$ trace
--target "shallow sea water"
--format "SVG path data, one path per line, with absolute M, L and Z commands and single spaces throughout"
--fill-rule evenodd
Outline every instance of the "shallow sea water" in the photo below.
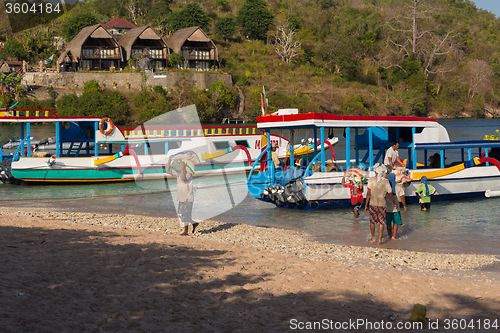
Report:
M 368 214 L 361 212 L 359 219 L 354 219 L 352 209 L 320 210 L 305 210 L 278 208 L 271 204 L 258 201 L 246 194 L 243 175 L 230 175 L 226 177 L 204 177 L 195 179 L 196 192 L 194 218 L 210 219 L 231 223 L 244 223 L 253 225 L 306 230 L 318 241 L 346 245 L 373 246 L 367 242 L 370 234 Z M 500 220 L 499 216 L 500 198 L 486 198 L 466 199 L 444 202 L 433 202 L 430 212 L 421 212 L 418 204 L 408 205 L 408 210 L 402 213 L 403 225 L 398 232 L 398 240 L 387 240 L 387 235 L 381 247 L 432 252 L 500 254 L 500 243 L 497 238 L 500 233 Z M 13 206 L 55 208 L 73 211 L 174 217 L 176 213 L 172 195 L 175 191 L 175 184 L 157 182 L 73 185 L 36 185 L 20 186 L 0 184 L 0 205 Z M 481 139 L 486 134 L 493 134 L 500 126 L 500 120 L 474 119 L 476 120 L 439 120 L 448 130 L 451 140 L 468 140 Z M 446 155 L 451 159 L 453 155 Z M 172 188 L 172 193 L 167 188 Z

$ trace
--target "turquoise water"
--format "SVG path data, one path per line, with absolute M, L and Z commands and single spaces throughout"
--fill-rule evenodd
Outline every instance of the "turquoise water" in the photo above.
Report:
M 255 225 L 306 230 L 316 239 L 323 242 L 332 242 L 337 244 L 371 246 L 367 242 L 369 235 L 369 216 L 363 212 L 356 221 L 350 209 L 344 209 L 317 211 L 303 211 L 295 209 L 276 208 L 273 204 L 264 203 L 247 196 L 244 184 L 245 176 L 240 174 L 223 177 L 205 177 L 196 179 L 195 218 L 208 218 L 230 223 L 243 223 Z M 432 203 L 432 209 L 428 212 L 422 212 L 417 204 L 409 205 L 407 211 L 402 213 L 403 224 L 398 233 L 399 239 L 395 241 L 387 240 L 381 247 L 435 252 L 499 254 L 500 250 L 498 239 L 500 232 L 500 219 L 498 215 L 500 204 L 500 198 L 480 198 Z M 152 216 L 175 216 L 175 183 L 153 182 L 106 184 L 71 185 L 36 185 L 20 186 L 0 184 L 0 205 L 17 206 L 55 207 L 73 211 L 113 213 L 131 213 Z M 448 129 L 451 140 L 480 140 L 486 134 L 493 134 L 500 126 L 500 120 L 471 119 L 467 120 L 443 120 L 439 121 Z M 341 158 L 339 146 L 337 150 L 337 160 Z M 450 160 L 454 158 L 452 154 L 447 156 Z M 37 137 L 37 128 L 32 130 Z

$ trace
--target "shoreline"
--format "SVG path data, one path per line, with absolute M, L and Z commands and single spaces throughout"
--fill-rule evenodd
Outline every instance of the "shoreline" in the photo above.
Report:
M 405 251 L 319 244 L 310 240 L 304 232 L 246 225 L 215 222 L 201 222 L 194 236 L 178 237 L 182 230 L 176 218 L 150 218 L 139 215 L 79 213 L 42 209 L 4 207 L 0 217 L 0 272 L 2 276 L 0 307 L 4 310 L 0 328 L 1 332 L 93 332 L 104 331 L 139 332 L 286 332 L 315 323 L 331 323 L 326 329 L 350 332 L 351 328 L 337 329 L 340 324 L 361 321 L 368 326 L 358 326 L 356 330 L 377 331 L 384 325 L 384 332 L 406 332 L 414 304 L 422 304 L 427 307 L 426 318 L 420 332 L 446 331 L 446 320 L 466 319 L 468 324 L 485 325 L 498 321 L 500 291 L 498 282 L 477 265 L 491 263 L 499 265 L 496 256 L 433 254 Z
M 493 272 L 500 271 L 500 256 L 485 254 L 456 254 L 380 248 L 369 246 L 340 245 L 329 243 L 323 243 L 316 240 L 307 231 L 277 228 L 273 227 L 226 223 L 209 220 L 201 221 L 196 233 L 188 236 L 196 239 L 209 240 L 279 254 L 291 257 L 324 262 L 333 262 L 345 264 L 351 267 L 367 266 L 383 269 L 393 269 L 398 271 L 409 270 L 417 272 L 431 272 L 440 276 L 459 271 L 469 271 L 488 270 L 489 266 L 494 267 Z M 4 207 L 0 215 L 10 215 L 42 218 L 46 220 L 59 220 L 74 223 L 79 223 L 97 226 L 159 232 L 176 235 L 181 233 L 181 229 L 177 218 L 163 218 L 140 215 L 126 214 L 110 214 L 74 212 L 51 208 L 19 207 Z

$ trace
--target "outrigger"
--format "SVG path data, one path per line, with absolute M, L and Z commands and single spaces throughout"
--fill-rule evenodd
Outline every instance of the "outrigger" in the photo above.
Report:
M 278 206 L 305 208 L 325 208 L 346 207 L 350 205 L 350 191 L 340 183 L 345 171 L 359 170 L 364 169 L 368 177 L 374 175 L 373 168 L 376 163 L 383 163 L 385 151 L 395 140 L 400 142 L 400 157 L 405 159 L 406 164 L 399 179 L 408 182 L 405 192 L 410 203 L 419 200 L 413 195 L 421 177 L 426 176 L 437 191 L 433 200 L 443 200 L 455 198 L 466 198 L 489 195 L 500 190 L 500 164 L 497 158 L 489 156 L 500 148 L 500 140 L 486 140 L 451 142 L 447 131 L 436 119 L 421 117 L 377 116 L 354 116 L 319 113 L 297 114 L 279 114 L 259 117 L 257 127 L 264 130 L 269 137 L 272 130 L 289 130 L 291 143 L 301 130 L 314 131 L 314 142 L 324 142 L 328 131 L 333 130 L 343 134 L 344 140 L 338 145 L 346 148 L 342 155 L 337 153 L 344 160 L 336 160 L 332 150 L 332 158 L 336 167 L 327 171 L 328 157 L 323 148 L 318 150 L 311 161 L 306 165 L 298 165 L 291 150 L 289 166 L 283 170 L 275 170 L 273 163 L 267 162 L 265 170 L 252 174 L 258 163 L 254 164 L 247 180 L 248 192 L 257 199 L 274 203 Z M 432 153 L 438 153 L 438 167 L 431 167 L 427 162 Z M 266 154 L 269 162 L 271 152 L 267 149 L 261 153 Z M 444 157 L 448 153 L 449 161 Z M 451 161 L 452 156 L 457 160 Z

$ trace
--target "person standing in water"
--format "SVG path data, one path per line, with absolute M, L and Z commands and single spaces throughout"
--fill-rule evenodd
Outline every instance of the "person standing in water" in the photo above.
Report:
M 393 172 L 388 175 L 388 180 L 391 186 L 392 192 L 393 192 L 396 205 L 393 205 L 393 201 L 390 199 L 389 195 L 386 195 L 386 201 L 387 205 L 386 214 L 386 222 L 388 235 L 395 241 L 398 228 L 398 226 L 402 226 L 402 222 L 399 205 L 399 202 L 402 203 L 405 212 L 407 210 L 405 198 L 405 193 L 404 189 L 401 185 L 396 183 L 396 176 Z
M 417 188 L 416 193 L 417 197 L 419 198 L 419 202 L 421 205 L 421 209 L 422 211 L 426 211 L 430 210 L 431 200 L 431 196 L 436 192 L 435 188 L 431 185 L 430 185 L 426 176 L 422 176 L 424 177 L 421 177 L 421 182 L 422 184 Z
M 366 213 L 369 205 L 371 239 L 368 241 L 372 243 L 375 242 L 375 225 L 379 224 L 379 230 L 378 245 L 382 244 L 381 243 L 384 227 L 386 224 L 386 195 L 388 194 L 392 202 L 396 207 L 396 202 L 392 193 L 392 189 L 386 177 L 386 167 L 377 163 L 374 167 L 374 170 L 377 176 L 369 178 L 367 189 L 367 194 L 365 208 Z
M 359 210 L 362 205 L 364 200 L 363 195 L 363 186 L 362 179 L 357 183 L 353 178 L 348 176 L 344 172 L 344 176 L 340 183 L 346 187 L 350 188 L 351 198 L 351 203 L 353 207 L 354 218 L 358 218 L 359 214 Z

